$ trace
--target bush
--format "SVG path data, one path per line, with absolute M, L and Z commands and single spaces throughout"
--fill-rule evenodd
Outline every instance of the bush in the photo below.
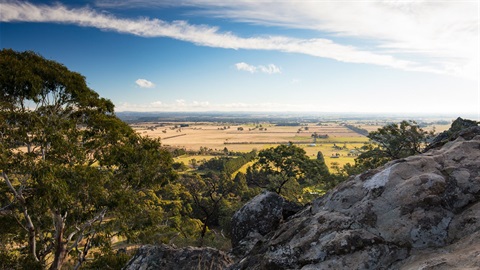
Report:
M 123 268 L 130 259 L 131 255 L 125 252 L 121 252 L 120 250 L 115 253 L 111 251 L 106 253 L 97 253 L 99 252 L 94 253 L 94 259 L 90 261 L 86 261 L 82 266 L 82 269 L 92 270 L 105 269 L 117 269 L 119 270 Z

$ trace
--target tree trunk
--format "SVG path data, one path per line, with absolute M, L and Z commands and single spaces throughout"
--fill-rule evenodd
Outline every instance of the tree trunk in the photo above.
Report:
M 17 199 L 18 198 L 21 205 L 26 222 L 26 227 L 28 231 L 28 237 L 29 251 L 35 261 L 39 261 L 36 251 L 36 242 L 35 227 L 29 214 L 28 213 L 25 199 L 21 191 L 19 192 L 15 189 L 9 179 L 7 174 L 3 170 L 2 172 L 2 176 L 4 179 L 7 185 L 11 190 Z
M 64 219 L 61 215 L 60 213 L 56 212 L 53 214 L 53 218 L 55 223 L 55 249 L 54 260 L 52 264 L 49 269 L 52 270 L 60 270 L 67 256 L 66 243 L 63 239 L 64 232 L 65 228 L 65 223 Z
M 28 235 L 29 251 L 29 252 L 33 257 L 35 261 L 39 261 L 36 251 L 36 241 L 35 228 L 31 219 L 26 209 L 24 209 L 24 215 L 27 222 Z
M 206 221 L 205 221 L 202 227 L 201 236 L 202 239 L 205 237 L 207 229 L 207 226 Z

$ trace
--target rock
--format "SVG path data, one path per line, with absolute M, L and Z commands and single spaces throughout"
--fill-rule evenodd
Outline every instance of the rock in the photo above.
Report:
M 453 121 L 451 127 L 447 130 L 442 132 L 435 137 L 430 144 L 426 147 L 425 152 L 442 146 L 449 141 L 453 141 L 460 136 L 468 140 L 470 140 L 477 135 L 480 135 L 480 127 L 478 126 L 478 122 L 472 120 L 464 119 L 459 117 Z
M 255 222 L 264 215 L 265 207 L 269 208 L 271 223 L 266 230 L 257 230 L 262 238 L 251 247 L 251 251 L 228 269 L 451 269 L 480 268 L 480 215 L 480 135 L 476 135 L 477 125 L 456 132 L 456 139 L 445 141 L 443 146 L 431 150 L 423 154 L 391 162 L 382 167 L 351 178 L 285 221 L 280 223 L 280 199 L 270 198 L 276 203 L 258 204 L 261 198 L 256 198 L 257 203 L 243 210 L 235 220 L 246 225 L 236 237 L 236 244 L 257 226 L 262 227 L 264 220 Z M 267 232 L 277 226 L 276 231 Z M 264 199 L 270 195 L 262 194 Z
M 228 255 L 221 251 L 207 247 L 199 248 L 193 247 L 189 247 L 178 249 L 165 245 L 154 246 L 150 245 L 146 245 L 141 247 L 140 247 L 134 256 L 123 269 L 126 270 L 153 270 L 160 269 L 167 270 L 190 269 L 208 269 L 217 270 L 226 269 L 233 262 Z
M 417 269 L 431 269 L 440 270 L 463 269 L 480 269 L 480 246 L 478 242 L 480 235 L 480 230 L 474 233 L 466 236 L 450 245 L 446 246 L 440 250 L 436 249 L 430 249 L 417 251 L 411 255 L 408 259 L 404 261 L 397 268 L 402 270 Z
M 281 222 L 301 209 L 301 207 L 293 203 L 287 201 L 277 194 L 272 192 L 265 192 L 256 196 L 235 213 L 232 219 L 232 231 L 231 235 L 232 247 L 232 253 L 238 255 L 243 255 L 250 251 L 257 242 L 263 240 L 265 235 L 275 230 Z

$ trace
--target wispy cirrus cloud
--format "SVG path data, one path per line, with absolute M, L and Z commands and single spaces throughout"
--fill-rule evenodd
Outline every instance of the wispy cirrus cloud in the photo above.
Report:
M 374 54 L 387 55 L 407 61 L 392 67 L 402 69 L 437 72 L 478 80 L 480 71 L 479 36 L 479 1 L 436 1 L 432 0 L 420 1 L 382 1 L 378 0 L 364 1 L 285 1 L 281 0 L 261 1 L 239 0 L 230 2 L 210 0 L 166 0 L 162 1 L 146 0 L 96 0 L 96 5 L 107 8 L 127 8 L 133 6 L 187 6 L 198 7 L 194 12 L 201 15 L 225 18 L 239 22 L 252 23 L 259 25 L 276 26 L 288 28 L 315 30 L 332 37 L 347 37 L 352 39 L 351 44 L 369 44 L 367 45 L 357 45 L 356 51 L 368 51 Z M 348 58 L 341 60 L 335 54 L 327 56 L 314 54 L 316 56 L 357 63 Z M 391 62 L 386 59 L 378 59 L 373 63 L 365 61 L 362 63 L 373 64 Z M 301 53 L 309 54 L 305 48 L 313 45 L 306 42 Z M 370 57 L 357 55 L 356 61 Z
M 324 31 L 333 36 L 346 36 L 370 40 L 376 45 L 363 50 L 354 46 L 342 45 L 324 38 L 302 39 L 279 36 L 255 37 L 242 38 L 229 32 L 220 32 L 218 28 L 204 25 L 191 25 L 184 21 L 167 22 L 159 19 L 126 19 L 99 12 L 89 8 L 70 9 L 61 5 L 48 6 L 9 2 L 3 3 L 0 12 L 0 20 L 6 22 L 18 21 L 35 22 L 50 22 L 72 24 L 147 37 L 167 37 L 194 43 L 201 46 L 235 49 L 272 50 L 305 54 L 345 62 L 371 64 L 412 71 L 422 71 L 449 74 L 478 79 L 479 64 L 478 47 L 478 15 L 475 11 L 475 3 L 465 2 L 437 2 L 433 3 L 426 1 L 378 2 L 378 1 L 342 3 L 331 1 L 289 3 L 284 1 L 255 2 L 249 1 L 236 1 L 227 5 L 217 1 L 162 1 L 162 5 L 198 5 L 205 7 L 203 11 L 215 16 L 231 18 L 238 21 Z M 124 7 L 133 4 L 148 5 L 154 3 L 147 0 L 122 1 Z M 114 1 L 100 1 L 99 5 L 110 6 L 118 4 Z
M 144 88 L 154 88 L 155 86 L 156 85 L 152 82 L 145 79 L 137 79 L 135 82 L 139 87 Z
M 319 38 L 304 39 L 282 36 L 267 36 L 241 37 L 229 32 L 222 32 L 216 27 L 205 25 L 193 25 L 183 21 L 177 21 L 169 22 L 158 19 L 140 18 L 134 19 L 117 17 L 108 13 L 100 12 L 88 7 L 80 8 L 69 8 L 61 4 L 51 5 L 38 5 L 29 3 L 5 2 L 0 10 L 0 22 L 37 22 L 71 24 L 86 27 L 92 27 L 107 31 L 112 31 L 144 37 L 165 37 L 193 43 L 200 46 L 204 46 L 229 49 L 267 50 L 310 55 L 317 57 L 333 59 L 341 62 L 371 64 L 403 70 L 442 73 L 450 72 L 440 65 L 432 65 L 409 60 L 400 59 L 388 54 L 374 52 L 359 49 L 354 46 L 338 44 L 329 39 Z M 248 7 L 256 5 L 251 2 L 239 2 Z M 245 18 L 253 21 L 253 16 L 247 17 Z M 230 10 L 241 12 L 242 9 Z M 267 12 L 263 8 L 260 12 Z M 188 4 L 186 0 L 182 4 Z
M 260 72 L 268 74 L 276 74 L 281 73 L 281 72 L 280 68 L 273 64 L 270 64 L 266 66 L 262 65 L 255 66 L 248 64 L 244 62 L 240 62 L 235 64 L 236 69 L 242 71 L 246 71 L 251 73 L 255 73 Z

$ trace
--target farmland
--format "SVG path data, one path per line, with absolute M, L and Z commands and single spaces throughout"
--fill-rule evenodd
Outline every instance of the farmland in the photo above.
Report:
M 353 163 L 358 151 L 356 150 L 369 140 L 365 135 L 359 134 L 346 126 L 352 125 L 369 132 L 378 129 L 388 121 L 332 121 L 297 123 L 286 125 L 266 121 L 262 122 L 256 121 L 238 123 L 212 120 L 211 122 L 205 121 L 200 122 L 164 121 L 159 121 L 129 123 L 140 135 L 155 138 L 160 138 L 164 146 L 184 149 L 188 151 L 198 151 L 202 148 L 208 149 L 212 152 L 222 152 L 226 149 L 230 152 L 248 152 L 254 149 L 259 150 L 282 144 L 292 143 L 304 149 L 310 158 L 315 158 L 319 150 L 323 153 L 326 163 L 330 168 L 335 165 L 342 166 L 348 162 Z M 199 161 L 204 159 L 208 160 L 213 155 L 204 154 L 200 155 L 186 155 L 175 158 L 186 165 L 193 158 Z M 435 125 L 436 131 L 441 131 L 449 125 Z M 425 128 L 431 130 L 433 124 Z

